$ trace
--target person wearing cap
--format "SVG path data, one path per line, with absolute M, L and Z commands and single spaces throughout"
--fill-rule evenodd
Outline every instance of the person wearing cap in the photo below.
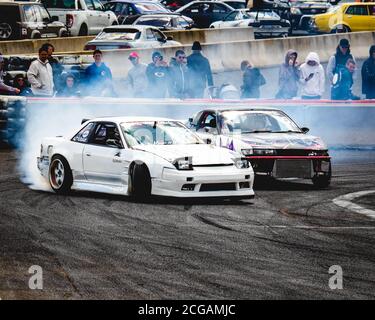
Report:
M 3 76 L 4 60 L 2 55 L 0 52 L 0 94 L 3 93 L 19 94 L 20 92 L 21 91 L 17 88 L 12 87 L 5 84 L 3 80 Z
M 168 65 L 163 59 L 163 57 L 160 52 L 156 51 L 152 53 L 152 62 L 147 66 L 146 73 L 148 81 L 148 96 L 154 98 L 165 98 L 167 94 L 168 88 L 170 81 L 170 70 Z
M 346 66 L 346 62 L 350 59 L 356 62 L 354 57 L 353 56 L 350 51 L 350 44 L 348 40 L 344 38 L 340 40 L 338 45 L 336 49 L 336 53 L 330 57 L 327 65 L 326 72 L 329 81 L 331 86 L 331 99 L 334 100 L 335 98 L 334 94 L 335 90 L 333 90 L 333 81 L 339 69 Z M 353 76 L 355 78 L 354 73 Z
M 132 92 L 132 96 L 137 98 L 141 98 L 145 97 L 148 85 L 148 80 L 146 74 L 147 65 L 140 62 L 140 55 L 136 52 L 131 52 L 128 58 L 132 65 L 131 69 L 128 71 L 128 75 L 126 80 L 130 87 Z
M 89 95 L 106 96 L 113 96 L 112 74 L 110 68 L 108 68 L 104 62 L 102 62 L 103 55 L 101 51 L 97 49 L 93 53 L 94 63 L 87 67 L 85 71 L 85 75 L 87 88 Z
M 54 92 L 54 88 L 53 75 L 52 68 L 48 60 L 48 55 L 47 50 L 44 46 L 39 49 L 39 55 L 38 59 L 33 61 L 30 66 L 27 72 L 27 76 L 28 80 L 31 85 L 31 90 L 35 96 L 53 96 Z
M 208 85 L 212 97 L 212 90 L 214 85 L 213 80 L 210 63 L 208 59 L 202 55 L 202 49 L 201 45 L 199 41 L 194 41 L 192 48 L 192 54 L 187 57 L 187 66 L 189 70 L 191 77 L 192 87 L 191 85 L 192 98 L 203 98 L 205 87 Z

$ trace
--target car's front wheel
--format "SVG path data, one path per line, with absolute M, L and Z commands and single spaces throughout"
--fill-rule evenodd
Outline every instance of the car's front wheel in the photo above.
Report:
M 131 168 L 129 175 L 129 194 L 138 200 L 146 200 L 150 196 L 151 192 L 151 179 L 149 171 L 145 164 L 134 164 Z
M 49 170 L 49 180 L 51 187 L 56 193 L 61 194 L 67 193 L 71 188 L 73 181 L 72 172 L 68 162 L 65 158 L 60 155 L 57 155 L 52 158 Z

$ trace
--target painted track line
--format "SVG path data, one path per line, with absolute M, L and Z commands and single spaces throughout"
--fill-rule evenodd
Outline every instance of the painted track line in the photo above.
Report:
M 335 204 L 339 206 L 347 209 L 351 211 L 359 213 L 367 216 L 371 218 L 375 219 L 375 210 L 367 209 L 360 206 L 352 202 L 354 199 L 370 194 L 375 193 L 375 190 L 368 190 L 366 191 L 362 191 L 346 194 L 338 197 L 332 200 Z

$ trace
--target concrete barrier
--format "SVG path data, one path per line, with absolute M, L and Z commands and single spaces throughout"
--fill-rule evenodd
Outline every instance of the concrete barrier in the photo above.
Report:
M 40 39 L 11 41 L 4 41 L 0 42 L 0 51 L 5 55 L 24 55 L 37 53 L 42 44 L 48 42 L 52 44 L 55 48 L 55 53 L 78 52 L 83 51 L 84 45 L 89 41 L 95 38 L 94 36 L 88 36 L 84 37 L 55 38 L 47 39 Z M 254 38 L 253 28 L 229 28 L 227 29 L 196 29 L 184 31 L 165 31 L 164 33 L 168 36 L 172 36 L 173 39 L 183 44 L 191 44 L 195 41 L 200 41 L 201 43 L 212 42 L 241 41 L 247 41 L 255 39 Z

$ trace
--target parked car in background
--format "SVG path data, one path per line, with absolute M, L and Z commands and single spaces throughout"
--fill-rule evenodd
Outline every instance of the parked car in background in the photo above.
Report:
M 194 26 L 194 22 L 191 18 L 183 16 L 176 14 L 158 14 L 156 15 L 144 15 L 138 16 L 132 24 L 135 25 L 146 25 L 156 27 L 161 30 L 186 30 L 190 29 Z
M 204 143 L 199 137 L 180 122 L 175 120 L 151 117 L 147 118 L 135 117 L 107 117 L 85 121 L 75 134 L 67 137 L 51 137 L 42 139 L 40 155 L 37 159 L 38 170 L 56 193 L 68 193 L 71 189 L 86 190 L 132 196 L 141 200 L 153 195 L 176 197 L 241 197 L 247 199 L 254 198 L 253 183 L 255 175 L 248 161 L 239 153 Z
M 207 109 L 199 112 L 189 119 L 188 126 L 204 140 L 216 145 L 240 152 L 250 161 L 256 175 L 265 175 L 277 178 L 298 178 L 311 179 L 315 186 L 321 188 L 327 187 L 331 180 L 331 161 L 326 144 L 318 137 L 308 135 L 309 128 L 299 128 L 296 123 L 281 110 L 273 109 L 263 109 L 234 108 L 230 109 Z
M 331 32 L 332 33 L 341 32 L 370 31 L 375 30 L 375 2 L 359 3 L 361 2 L 346 3 L 340 4 L 329 9 L 326 13 L 313 16 L 311 20 L 310 29 L 312 32 L 325 33 Z
M 105 9 L 114 12 L 118 20 L 119 24 L 123 24 L 125 19 L 129 16 L 150 14 L 165 13 L 170 13 L 170 10 L 166 9 L 163 5 L 158 2 L 154 1 L 142 0 L 118 0 L 114 1 L 111 1 L 105 4 Z
M 156 48 L 168 46 L 181 46 L 181 43 L 174 41 L 171 37 L 167 37 L 166 35 L 156 28 L 148 26 L 120 25 L 122 26 L 116 26 L 104 28 L 102 32 L 94 39 L 90 41 L 85 45 L 84 50 L 93 50 L 97 49 L 104 50 L 134 48 Z
M 291 23 L 293 29 L 297 29 L 308 30 L 309 28 L 309 24 L 310 20 L 313 15 L 325 13 L 328 9 L 332 7 L 331 2 L 327 0 L 299 0 L 295 1 L 290 1 L 291 9 L 290 7 L 291 17 Z
M 57 37 L 61 37 L 68 36 L 69 34 L 68 30 L 63 23 L 56 21 L 59 19 L 55 16 L 51 17 L 49 13 L 41 3 L 31 2 L 0 2 L 0 40 L 36 39 L 38 38 Z
M 245 27 L 252 27 L 254 31 L 255 38 L 276 37 L 285 37 L 289 35 L 291 30 L 291 25 L 289 21 L 280 18 L 275 12 L 271 11 L 260 11 L 254 12 L 247 9 L 243 9 L 239 10 L 235 10 L 228 14 L 223 20 L 214 22 L 210 26 L 210 28 L 216 28 L 220 29 L 222 28 Z
M 182 7 L 175 11 L 175 12 L 189 17 L 194 20 L 195 26 L 198 28 L 208 28 L 213 22 L 223 20 L 228 14 L 234 10 L 232 7 L 222 2 L 216 1 L 192 1 L 192 2 Z
M 77 36 L 96 35 L 105 27 L 118 24 L 117 18 L 114 13 L 105 9 L 99 0 L 40 0 L 53 16 L 57 16 L 60 21 L 66 24 L 69 29 L 72 36 Z

